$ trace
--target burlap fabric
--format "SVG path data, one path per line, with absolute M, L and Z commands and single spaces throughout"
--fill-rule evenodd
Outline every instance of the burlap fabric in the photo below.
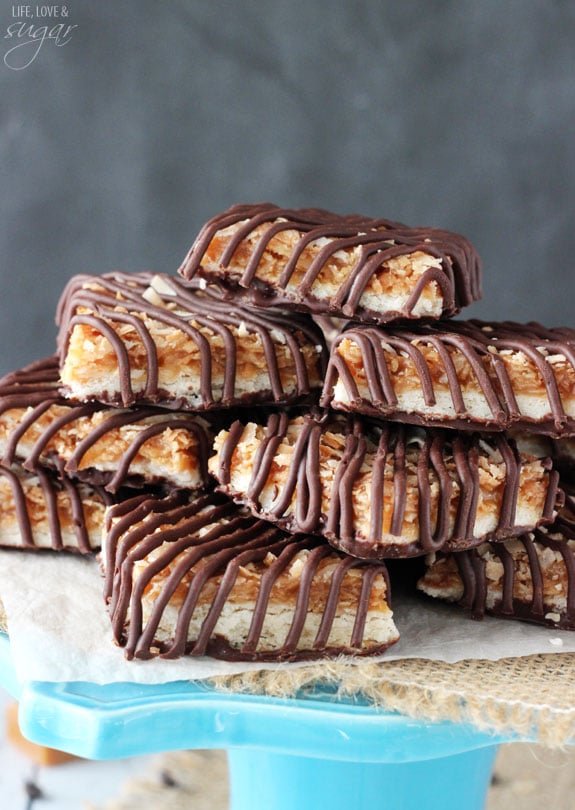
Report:
M 309 691 L 318 683 L 329 685 L 345 700 L 360 697 L 381 708 L 398 711 L 414 718 L 433 721 L 447 720 L 470 723 L 480 729 L 524 740 L 531 740 L 552 748 L 561 747 L 575 740 L 575 655 L 566 653 L 503 659 L 498 661 L 466 660 L 450 664 L 432 660 L 408 659 L 384 663 L 371 663 L 364 661 L 352 665 L 335 662 L 324 662 L 300 669 L 265 671 L 212 680 L 214 687 L 221 689 L 290 697 Z

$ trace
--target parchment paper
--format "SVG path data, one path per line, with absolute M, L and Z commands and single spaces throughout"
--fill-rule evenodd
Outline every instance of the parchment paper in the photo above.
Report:
M 270 665 L 219 661 L 205 657 L 174 660 L 126 661 L 122 650 L 114 644 L 102 593 L 102 578 L 97 560 L 59 554 L 0 551 L 0 594 L 7 614 L 12 653 L 17 675 L 21 681 L 65 681 L 162 683 L 186 679 L 199 679 L 254 670 L 303 666 L 299 664 Z M 433 659 L 451 663 L 466 659 L 486 659 L 491 660 L 544 653 L 575 652 L 575 633 L 551 630 L 519 622 L 486 617 L 482 622 L 472 621 L 456 608 L 417 596 L 401 594 L 394 596 L 394 617 L 402 638 L 380 660 L 390 661 L 407 658 Z

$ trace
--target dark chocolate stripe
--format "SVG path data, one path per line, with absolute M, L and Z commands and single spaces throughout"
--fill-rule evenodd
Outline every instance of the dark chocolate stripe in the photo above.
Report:
M 96 277 L 78 276 L 71 280 L 62 295 L 58 309 L 60 360 L 64 363 L 71 332 L 76 324 L 87 324 L 106 339 L 115 355 L 119 377 L 119 392 L 100 392 L 99 399 L 128 407 L 140 401 L 174 407 L 175 397 L 160 388 L 158 378 L 160 373 L 157 349 L 151 331 L 151 322 L 179 330 L 196 344 L 200 360 L 200 391 L 192 391 L 176 404 L 182 408 L 212 408 L 240 404 L 250 396 L 237 393 L 238 365 L 238 350 L 232 329 L 244 329 L 259 336 L 265 357 L 265 368 L 269 381 L 269 392 L 255 392 L 251 399 L 268 399 L 272 402 L 287 404 L 309 396 L 311 391 L 308 366 L 303 353 L 304 346 L 320 347 L 316 362 L 318 376 L 322 379 L 326 362 L 325 342 L 320 328 L 306 315 L 287 317 L 281 312 L 258 310 L 222 300 L 218 290 L 208 286 L 205 290 L 176 277 L 160 276 L 167 288 L 154 292 L 161 304 L 152 303 L 144 296 L 155 276 L 149 273 L 130 274 L 116 273 Z M 125 323 L 133 325 L 140 340 L 146 364 L 146 382 L 143 390 L 135 390 L 129 353 L 118 329 Z M 203 329 L 221 337 L 223 344 L 224 377 L 222 395 L 216 399 L 213 390 L 213 347 Z M 278 341 L 288 350 L 294 367 L 293 382 L 295 390 L 285 391 L 276 350 Z M 202 402 L 193 406 L 192 397 L 198 394 Z
M 300 543 L 293 542 L 283 548 L 276 559 L 262 576 L 258 593 L 248 634 L 242 648 L 243 653 L 251 654 L 256 651 L 261 635 L 271 591 L 277 580 L 290 564 L 301 549 Z
M 473 551 L 464 551 L 453 555 L 457 565 L 459 573 L 463 586 L 463 593 L 459 603 L 463 608 L 470 611 L 475 618 L 479 618 L 483 615 L 478 609 L 476 602 L 476 583 L 475 570 L 471 562 Z
M 356 647 L 360 644 L 365 632 L 365 626 L 367 615 L 367 609 L 369 602 L 369 596 L 376 574 L 375 567 L 371 566 L 364 569 L 364 573 L 359 603 L 359 608 L 356 613 L 351 643 L 352 647 Z
M 445 546 L 453 550 L 480 542 L 474 535 L 480 498 L 479 461 L 486 453 L 495 453 L 505 467 L 505 481 L 492 538 L 507 537 L 528 527 L 515 525 L 522 459 L 514 444 L 502 434 L 461 434 L 451 431 L 411 428 L 393 423 L 368 423 L 350 416 L 330 419 L 316 412 L 291 423 L 285 414 L 269 416 L 247 474 L 251 477 L 244 492 L 233 485 L 230 471 L 234 454 L 242 440 L 244 425 L 237 421 L 222 442 L 215 474 L 222 490 L 248 505 L 253 512 L 291 531 L 322 534 L 335 546 L 360 557 L 408 556 L 430 552 Z M 408 497 L 407 459 L 411 448 L 417 448 L 417 501 L 419 513 L 419 539 L 413 543 L 395 546 L 392 538 L 402 534 Z M 322 440 L 326 430 L 340 436 L 345 446 L 336 461 L 330 493 L 323 491 L 320 464 Z M 285 476 L 272 502 L 265 503 L 269 495 L 268 482 L 278 447 L 286 438 L 290 425 L 295 434 Z M 369 537 L 359 537 L 354 527 L 355 490 L 368 460 L 372 471 L 368 484 L 369 502 L 364 505 L 369 523 Z M 547 478 L 547 496 L 540 523 L 551 522 L 558 496 L 558 477 L 542 462 Z M 389 535 L 383 533 L 383 498 L 391 507 Z M 390 467 L 394 498 L 384 492 L 385 472 Z M 433 516 L 431 510 L 431 486 L 437 486 L 437 507 Z M 457 498 L 455 521 L 451 519 L 454 494 Z
M 353 557 L 349 556 L 343 559 L 334 572 L 331 581 L 329 593 L 326 602 L 323 615 L 313 645 L 315 649 L 320 649 L 326 646 L 331 632 L 336 614 L 341 592 L 342 585 L 346 575 L 351 567 L 356 567 L 357 563 Z M 390 591 L 388 577 L 386 580 L 386 592 L 388 605 L 390 603 Z M 356 646 L 361 646 L 361 636 L 359 642 Z
M 19 442 L 22 437 L 37 419 L 41 418 L 49 409 L 53 403 L 51 400 L 43 403 L 36 405 L 25 415 L 17 428 L 11 434 L 6 445 L 5 450 L 0 463 L 4 466 L 10 467 L 16 460 Z M 34 469 L 30 459 L 25 459 L 23 463 L 26 469 Z
M 399 535 L 402 531 L 407 503 L 407 485 L 408 487 L 406 464 L 405 431 L 403 427 L 399 425 L 399 429 L 396 433 L 395 440 L 391 444 L 393 451 L 393 461 L 394 467 L 393 471 L 394 493 L 393 509 L 390 530 L 391 535 Z M 372 493 L 377 497 L 378 493 Z
M 321 405 L 383 416 L 395 420 L 458 428 L 482 427 L 497 430 L 518 426 L 557 436 L 575 433 L 575 417 L 569 414 L 561 397 L 556 371 L 546 358 L 551 355 L 562 355 L 575 375 L 575 329 L 548 329 L 538 324 L 471 321 L 452 321 L 447 324 L 422 326 L 415 330 L 380 328 L 372 326 L 351 325 L 334 339 L 321 400 Z M 387 347 L 398 355 L 408 356 L 413 364 L 411 385 L 421 396 L 428 407 L 436 405 L 436 393 L 431 373 L 431 365 L 437 363 L 446 383 L 454 413 L 454 418 L 417 411 L 405 412 L 399 404 L 389 365 L 394 356 Z M 545 393 L 548 413 L 540 418 L 526 416 L 519 411 L 518 398 L 523 392 L 508 371 L 501 352 L 520 353 L 535 370 Z M 454 361 L 458 355 L 463 358 L 490 412 L 490 416 L 473 416 L 465 403 L 462 386 Z M 356 345 L 359 351 L 368 393 L 362 398 L 352 370 L 338 349 L 344 340 Z M 349 403 L 334 400 L 334 388 L 339 381 L 344 387 Z M 423 348 L 434 348 L 433 362 L 427 361 Z
M 10 434 L 0 463 L 7 467 L 19 462 L 27 471 L 38 472 L 44 467 L 54 468 L 68 476 L 99 483 L 103 481 L 110 492 L 116 492 L 128 483 L 135 483 L 131 465 L 141 447 L 150 439 L 166 430 L 184 430 L 195 437 L 199 472 L 202 481 L 207 481 L 207 461 L 210 451 L 206 426 L 189 412 L 176 413 L 152 406 L 142 407 L 136 410 L 116 410 L 97 403 L 76 403 L 60 395 L 58 360 L 54 357 L 12 373 L 0 381 L 0 417 L 16 409 L 24 411 L 18 425 Z M 116 471 L 112 472 L 95 469 L 80 470 L 83 458 L 102 439 L 111 432 L 126 426 L 138 426 L 139 430 L 120 457 Z M 81 440 L 68 460 L 59 459 L 49 446 L 56 434 L 74 432 L 75 423 L 103 412 L 106 417 Z M 27 454 L 21 447 L 21 441 L 53 405 L 65 411 L 48 422 Z
M 575 629 L 575 518 L 565 509 L 552 525 L 523 534 L 509 542 L 522 544 L 527 560 L 527 571 L 531 589 L 531 599 L 527 602 L 520 601 L 515 594 L 519 566 L 506 542 L 492 542 L 481 548 L 468 550 L 451 555 L 455 561 L 463 584 L 464 592 L 458 603 L 465 609 L 470 610 L 474 618 L 480 618 L 487 612 L 495 615 L 521 619 L 540 624 L 548 624 L 566 629 Z M 558 620 L 548 619 L 546 614 L 559 612 L 555 606 L 546 603 L 544 573 L 540 556 L 546 547 L 561 555 L 567 582 L 566 605 Z M 488 590 L 486 573 L 487 567 L 487 551 L 491 551 L 500 561 L 503 567 L 500 599 L 490 608 L 487 604 Z
M 194 543 L 193 551 L 184 554 L 177 562 L 162 589 L 160 596 L 154 602 L 149 620 L 134 649 L 136 657 L 146 657 L 155 635 L 161 616 L 174 592 L 193 565 L 203 559 L 206 563 L 195 573 L 179 613 L 175 631 L 175 641 L 162 652 L 163 657 L 179 657 L 187 651 L 187 630 L 202 590 L 210 578 L 223 573 L 222 583 L 211 606 L 212 612 L 206 618 L 206 631 L 211 622 L 215 623 L 237 576 L 240 563 L 246 564 L 259 560 L 275 547 L 272 543 L 265 551 L 261 549 L 263 538 L 253 532 L 253 527 L 246 526 L 244 519 L 230 520 L 226 532 L 218 525 L 198 541 L 193 541 L 189 536 L 185 538 L 190 545 Z M 211 633 L 204 639 L 201 630 L 189 654 L 204 655 Z M 136 600 L 141 599 L 143 591 L 140 581 L 147 585 L 151 578 L 151 570 L 141 577 L 134 590 Z M 153 573 L 158 574 L 160 564 L 174 559 L 174 550 L 170 549 L 161 556 L 153 569 Z M 240 535 L 243 540 L 242 548 L 238 549 L 235 542 Z M 266 526 L 262 535 L 268 537 L 274 532 Z M 131 647 L 129 634 L 127 648 L 129 654 Z
M 533 591 L 530 610 L 535 619 L 543 620 L 544 615 L 544 611 L 543 572 L 534 543 L 534 536 L 531 534 L 524 534 L 521 539 L 528 557 Z
M 2 399 L 0 401 L 0 413 L 9 408 L 24 407 L 32 407 L 37 404 L 45 402 L 49 395 L 56 399 L 60 396 L 57 387 L 59 380 L 59 365 L 56 357 L 52 356 L 34 362 L 18 370 L 10 372 L 0 379 L 0 390 Z
M 25 494 L 24 488 L 21 477 L 11 470 L 0 467 L 0 476 L 8 480 L 11 488 L 11 493 L 14 503 L 15 512 L 21 536 L 23 546 L 30 548 L 36 547 L 33 536 L 32 526 Z M 49 488 L 47 499 L 50 499 L 52 494 Z M 55 539 L 57 544 L 58 538 Z M 52 515 L 54 510 L 51 510 Z
M 258 286 L 264 295 L 271 294 L 277 303 L 302 307 L 315 312 L 326 311 L 352 318 L 366 318 L 383 322 L 389 319 L 410 318 L 426 287 L 433 282 L 439 286 L 443 300 L 444 315 L 451 315 L 481 296 L 481 270 L 479 258 L 473 247 L 464 237 L 434 228 L 412 228 L 392 221 L 352 215 L 344 216 L 317 209 L 285 209 L 268 203 L 236 206 L 214 217 L 204 225 L 178 272 L 185 278 L 190 280 L 199 272 L 209 277 L 211 270 L 203 266 L 206 251 L 219 232 L 232 225 L 239 227 L 230 235 L 218 261 L 218 275 L 246 290 L 252 301 L 262 303 L 258 296 Z M 425 269 L 401 312 L 378 312 L 360 304 L 362 295 L 371 278 L 390 259 L 411 254 L 420 251 L 441 261 L 441 268 L 429 267 Z M 348 248 L 360 248 L 360 259 L 335 293 L 325 302 L 313 295 L 313 284 L 337 252 Z M 257 271 L 274 237 L 286 230 L 298 232 L 298 241 L 284 264 L 276 284 L 270 284 L 257 277 Z M 317 253 L 294 290 L 293 279 L 304 251 L 311 243 L 325 239 L 329 240 Z M 236 271 L 234 257 L 241 244 L 261 226 L 265 226 L 253 245 L 245 268 Z
M 36 515 L 30 511 L 26 495 L 26 483 L 34 485 L 36 480 L 43 501 L 42 505 L 33 504 L 32 509 L 45 509 L 47 517 L 47 528 L 50 539 L 50 549 L 57 551 L 66 549 L 86 554 L 92 553 L 99 545 L 91 543 L 86 520 L 85 498 L 100 501 L 103 507 L 112 503 L 112 498 L 100 487 L 89 487 L 66 478 L 57 478 L 45 470 L 39 469 L 35 475 L 19 474 L 13 470 L 0 466 L 0 476 L 9 482 L 11 495 L 21 540 L 22 547 L 30 549 L 38 548 L 34 538 L 33 522 Z M 69 512 L 70 526 L 74 534 L 77 547 L 64 544 L 58 496 L 61 492 L 65 494 L 66 503 L 63 509 Z
M 287 660 L 350 652 L 360 653 L 381 651 L 382 646 L 363 649 L 365 624 L 375 578 L 383 575 L 389 595 L 389 579 L 384 563 L 369 564 L 334 551 L 319 538 L 306 535 L 290 536 L 274 525 L 255 519 L 220 495 L 203 496 L 192 501 L 185 490 L 175 490 L 163 498 L 142 495 L 109 508 L 107 516 L 106 569 L 106 590 L 115 638 L 125 646 L 127 657 L 148 658 L 155 654 L 170 658 L 185 655 L 213 655 L 244 660 Z M 251 624 L 245 639 L 235 650 L 215 637 L 216 626 L 236 581 L 240 567 L 263 561 L 270 553 L 276 557 L 261 575 L 258 590 L 253 602 Z M 302 569 L 291 620 L 283 642 L 276 651 L 258 650 L 273 588 L 300 551 Z M 349 647 L 333 648 L 328 645 L 345 577 L 353 569 L 361 572 L 361 595 L 355 608 L 354 627 Z M 315 575 L 322 561 L 328 555 L 337 557 L 317 633 L 309 650 L 298 649 L 305 624 Z M 162 642 L 157 639 L 158 628 L 173 595 L 195 565 L 194 575 L 179 607 L 172 638 Z M 189 629 L 202 589 L 213 577 L 220 577 L 220 581 L 196 639 L 188 640 Z M 147 620 L 143 616 L 143 596 L 153 581 L 158 588 L 158 578 L 163 579 Z M 146 560 L 145 571 L 134 581 L 134 563 Z M 153 561 L 145 559 L 153 552 Z
M 514 560 L 505 543 L 501 542 L 492 544 L 492 548 L 494 552 L 499 558 L 504 570 L 502 587 L 501 608 L 502 615 L 512 616 L 514 612 L 514 595 L 513 591 L 514 581 Z M 477 613 L 482 615 L 481 609 Z
M 294 611 L 291 624 L 284 643 L 284 650 L 290 654 L 294 653 L 302 634 L 307 614 L 313 580 L 321 560 L 331 554 L 331 550 L 328 544 L 318 545 L 310 551 L 306 559 L 301 577 Z M 359 639 L 352 639 L 351 646 L 360 647 L 363 633 Z M 360 603 L 359 611 L 367 614 L 367 606 Z

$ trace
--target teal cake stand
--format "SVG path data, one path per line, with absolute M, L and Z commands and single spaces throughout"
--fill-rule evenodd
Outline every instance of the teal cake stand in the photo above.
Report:
M 180 681 L 160 685 L 33 682 L 19 682 L 12 663 L 8 638 L 0 635 L 0 683 L 18 699 L 21 731 L 31 741 L 91 759 L 111 759 L 178 749 L 228 749 L 232 810 L 317 810 L 324 805 L 333 810 L 480 810 L 484 807 L 498 744 L 509 741 L 461 724 L 424 722 L 378 709 L 359 701 L 340 701 L 333 692 L 314 689 L 293 699 L 217 692 L 198 682 Z

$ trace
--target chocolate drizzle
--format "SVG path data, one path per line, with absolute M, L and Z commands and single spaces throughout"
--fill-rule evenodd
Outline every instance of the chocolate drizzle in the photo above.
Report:
M 376 576 L 384 577 L 389 601 L 389 581 L 384 563 L 370 564 L 336 553 L 318 537 L 289 535 L 272 525 L 254 518 L 220 495 L 208 495 L 192 501 L 185 490 L 174 490 L 164 498 L 154 499 L 144 495 L 114 506 L 108 511 L 106 523 L 107 538 L 104 551 L 106 572 L 105 593 L 117 642 L 125 647 L 126 657 L 146 659 L 159 654 L 165 658 L 206 655 L 233 660 L 280 660 L 309 659 L 342 653 L 371 654 L 382 651 L 387 645 L 364 645 L 364 632 L 371 590 Z M 226 639 L 219 636 L 215 629 L 242 566 L 261 563 L 265 558 L 268 564 L 258 580 L 249 630 L 245 638 Z M 269 608 L 272 589 L 300 552 L 308 552 L 299 558 L 303 566 L 296 594 L 287 595 L 287 608 L 293 613 L 284 641 L 277 650 L 261 649 L 262 631 Z M 355 622 L 349 647 L 328 647 L 328 640 L 335 620 L 342 584 L 350 569 L 360 570 L 362 577 L 361 595 L 355 608 Z M 301 649 L 300 641 L 314 587 L 314 578 L 321 562 L 328 556 L 335 561 L 318 631 L 310 649 Z M 189 628 L 204 585 L 220 577 L 208 610 L 196 638 L 189 640 Z M 177 590 L 179 599 L 173 635 L 169 640 L 158 639 L 158 628 Z M 148 618 L 144 619 L 144 598 L 151 585 L 159 589 L 153 600 Z M 143 561 L 146 566 L 136 577 L 135 564 Z
M 174 413 L 157 407 L 141 407 L 136 410 L 115 410 L 97 403 L 75 403 L 61 396 L 59 389 L 58 359 L 52 357 L 13 373 L 0 380 L 0 422 L 4 415 L 15 409 L 25 410 L 18 425 L 9 437 L 0 463 L 6 467 L 19 463 L 25 470 L 37 472 L 44 467 L 55 468 L 65 478 L 69 476 L 96 484 L 104 484 L 108 492 L 117 492 L 121 487 L 155 483 L 167 469 L 160 468 L 157 477 L 134 471 L 132 464 L 142 446 L 156 435 L 173 430 L 184 430 L 195 440 L 187 450 L 197 458 L 199 486 L 203 486 L 208 479 L 207 462 L 210 450 L 207 427 L 204 421 L 187 412 Z M 99 468 L 97 459 L 91 462 L 91 467 L 82 469 L 82 461 L 106 435 L 125 427 L 131 427 L 128 445 L 120 457 L 115 472 Z M 68 459 L 60 458 L 49 444 L 60 432 L 74 434 L 80 429 L 80 421 L 88 420 L 99 412 L 106 417 L 90 429 L 86 436 L 79 442 Z M 26 433 L 35 428 L 35 424 L 52 406 L 57 406 L 58 412 L 35 440 L 31 449 L 23 448 Z
M 306 415 L 301 418 L 289 462 L 283 453 L 281 464 L 290 463 L 283 482 L 273 479 L 279 488 L 271 504 L 263 495 L 274 465 L 278 446 L 287 439 L 288 429 L 294 424 L 286 413 L 270 415 L 252 462 L 241 459 L 250 480 L 244 491 L 238 491 L 233 482 L 234 455 L 242 439 L 244 424 L 234 422 L 224 440 L 213 469 L 221 490 L 249 506 L 253 512 L 294 532 L 302 531 L 321 534 L 333 545 L 361 558 L 411 556 L 447 547 L 454 550 L 478 544 L 482 538 L 474 536 L 480 493 L 479 457 L 496 453 L 505 466 L 505 483 L 492 538 L 511 536 L 524 528 L 514 525 L 523 458 L 514 444 L 502 434 L 476 435 L 374 422 L 369 425 L 357 417 Z M 325 493 L 321 478 L 321 462 L 324 437 L 327 431 L 337 434 L 345 445 L 337 460 L 329 459 L 336 466 L 331 491 Z M 402 532 L 410 487 L 417 487 L 419 538 L 413 542 L 393 542 Z M 359 480 L 369 475 L 367 503 L 363 504 L 369 517 L 369 534 L 366 538 L 357 527 L 354 515 L 354 492 Z M 542 463 L 547 479 L 547 496 L 540 522 L 552 522 L 558 490 L 558 475 L 545 459 Z M 412 463 L 416 451 L 416 481 L 408 480 L 408 458 Z M 431 484 L 438 490 L 436 514 L 432 515 Z M 383 532 L 383 510 L 389 510 L 389 532 Z M 455 496 L 457 509 L 452 517 Z M 290 506 L 297 492 L 295 507 Z M 321 506 L 327 498 L 327 508 Z M 457 481 L 458 493 L 453 490 Z
M 13 470 L 0 466 L 0 477 L 8 482 L 10 489 L 10 497 L 13 503 L 22 547 L 29 549 L 41 548 L 36 541 L 33 526 L 37 513 L 46 512 L 47 527 L 51 542 L 50 548 L 57 551 L 66 550 L 88 554 L 100 547 L 100 533 L 98 529 L 97 538 L 90 537 L 88 519 L 85 509 L 85 504 L 87 499 L 99 502 L 103 511 L 104 507 L 113 503 L 113 497 L 100 487 L 90 487 L 66 478 L 59 479 L 44 470 L 39 469 L 35 476 L 17 473 Z M 77 545 L 72 545 L 64 540 L 62 529 L 62 518 L 65 514 Z M 38 508 L 36 493 L 32 503 L 33 513 L 26 494 L 29 489 L 37 486 L 44 505 Z M 59 502 L 59 496 L 65 495 L 64 503 Z
M 344 216 L 319 209 L 285 209 L 269 203 L 237 205 L 209 220 L 201 230 L 179 270 L 184 278 L 191 279 L 197 274 L 210 278 L 215 275 L 256 304 L 288 306 L 355 319 L 385 323 L 393 320 L 417 318 L 414 310 L 425 288 L 433 281 L 439 286 L 443 302 L 443 316 L 450 316 L 481 297 L 481 269 L 479 257 L 471 244 L 462 236 L 434 228 L 411 228 L 400 223 L 356 215 Z M 361 303 L 362 295 L 373 276 L 380 272 L 384 263 L 399 256 L 407 256 L 419 251 L 441 261 L 441 268 L 429 266 L 417 281 L 402 311 L 378 311 Z M 314 284 L 324 268 L 338 252 L 350 248 L 360 248 L 359 259 L 336 291 L 328 298 L 320 300 L 315 293 Z M 298 242 L 283 267 L 276 285 L 258 277 L 258 269 L 273 238 L 284 231 L 299 232 Z M 215 268 L 212 262 L 206 260 L 206 254 L 214 238 L 224 229 L 237 224 L 237 230 L 230 236 Z M 234 267 L 234 255 L 244 240 L 262 226 L 266 226 L 252 248 L 248 262 L 243 270 Z M 326 240 L 294 289 L 293 280 L 304 250 L 312 243 Z
M 116 357 L 119 380 L 119 391 L 100 391 L 97 399 L 128 407 L 138 402 L 161 403 L 163 407 L 203 409 L 257 403 L 287 404 L 308 398 L 318 384 L 309 380 L 313 372 L 322 380 L 326 361 L 325 341 L 320 329 L 306 315 L 288 316 L 281 312 L 257 310 L 222 300 L 217 288 L 188 283 L 179 278 L 142 273 L 130 274 L 115 273 L 102 276 L 76 276 L 68 284 L 61 298 L 58 309 L 60 361 L 65 364 L 68 343 L 75 325 L 87 325 L 107 340 Z M 179 397 L 162 388 L 160 381 L 161 362 L 153 333 L 156 327 L 164 330 L 166 326 L 179 331 L 198 349 L 200 360 L 200 379 L 195 390 Z M 251 393 L 238 393 L 238 347 L 233 333 L 238 331 L 250 335 L 257 335 L 263 347 L 270 389 Z M 126 323 L 136 331 L 145 358 L 146 370 L 144 386 L 135 386 L 132 373 L 134 361 L 119 331 Z M 212 372 L 214 348 L 202 330 L 221 337 L 223 344 L 224 378 L 221 396 L 214 394 Z M 277 350 L 278 346 L 287 347 L 293 368 L 290 388 L 282 383 Z M 314 369 L 310 369 L 302 353 L 305 346 L 314 348 Z
M 479 429 L 500 430 L 516 427 L 556 436 L 575 434 L 575 417 L 567 413 L 561 398 L 555 371 L 547 357 L 561 355 L 575 376 L 575 329 L 548 329 L 536 323 L 520 324 L 511 322 L 493 323 L 470 320 L 455 321 L 439 326 L 425 326 L 413 331 L 398 329 L 384 331 L 375 327 L 352 326 L 336 337 L 333 343 L 321 402 L 322 406 L 355 411 L 398 421 L 463 429 Z M 433 356 L 448 387 L 454 414 L 436 415 L 416 411 L 407 413 L 399 404 L 390 363 L 394 355 L 409 356 L 413 365 L 412 387 L 417 385 L 426 406 L 433 407 L 436 403 L 433 379 L 423 348 L 435 349 Z M 547 414 L 537 419 L 521 413 L 517 398 L 523 393 L 512 380 L 500 352 L 521 353 L 535 369 L 546 394 Z M 478 387 L 491 413 L 489 418 L 470 413 L 464 401 L 463 388 L 454 361 L 455 354 L 461 355 L 467 362 L 472 380 Z M 363 396 L 345 359 L 338 351 L 339 345 L 347 339 L 359 348 L 369 397 Z M 334 401 L 334 386 L 339 382 L 343 383 L 349 402 Z
M 564 512 L 559 515 L 554 524 L 521 535 L 513 540 L 515 544 L 520 543 L 527 559 L 528 572 L 531 588 L 531 598 L 525 602 L 514 595 L 519 562 L 517 549 L 511 550 L 505 542 L 491 543 L 485 548 L 467 550 L 453 555 L 465 591 L 458 604 L 470 611 L 473 618 L 480 619 L 487 613 L 504 617 L 515 618 L 564 629 L 575 630 L 575 520 L 572 513 Z M 565 608 L 557 618 L 558 609 L 546 603 L 544 587 L 544 573 L 540 556 L 547 548 L 561 555 L 567 580 L 566 603 Z M 499 558 L 503 568 L 501 595 L 492 606 L 488 606 L 487 551 Z

